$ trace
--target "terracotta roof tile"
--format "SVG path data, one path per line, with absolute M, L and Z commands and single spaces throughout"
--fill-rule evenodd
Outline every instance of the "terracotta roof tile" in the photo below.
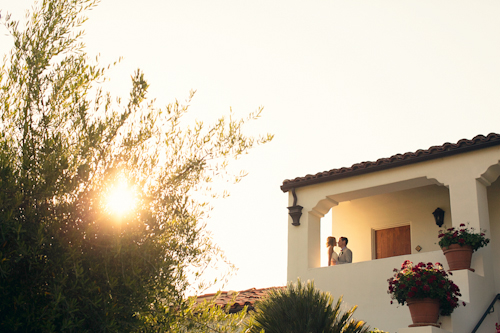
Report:
M 237 292 L 235 291 L 222 291 L 215 301 L 215 304 L 219 306 L 224 307 L 231 302 L 236 293 L 235 303 L 231 305 L 229 312 L 232 313 L 242 310 L 245 305 L 247 305 L 249 310 L 253 310 L 255 302 L 262 298 L 266 296 L 268 292 L 274 289 L 280 289 L 286 287 L 272 287 L 268 288 L 263 288 L 259 289 L 253 288 Z M 212 293 L 210 294 L 205 294 L 197 297 L 197 302 L 200 303 L 206 300 L 211 301 L 216 295 L 216 293 Z
M 425 150 L 420 149 L 415 152 L 410 152 L 403 154 L 397 154 L 387 158 L 381 158 L 375 161 L 362 162 L 355 164 L 350 167 L 345 167 L 317 173 L 313 175 L 309 174 L 303 177 L 298 177 L 291 180 L 284 180 L 283 184 L 281 188 L 284 193 L 294 188 L 306 186 L 358 175 L 387 169 L 434 159 L 497 145 L 500 145 L 500 134 L 490 133 L 488 136 L 478 135 L 471 140 L 463 139 L 454 144 L 450 143 L 446 143 L 440 146 L 433 146 Z

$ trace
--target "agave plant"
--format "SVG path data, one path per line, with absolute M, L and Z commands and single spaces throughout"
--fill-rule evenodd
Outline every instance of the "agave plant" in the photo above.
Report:
M 286 288 L 280 289 L 276 289 L 268 293 L 267 297 L 256 304 L 256 311 L 251 317 L 248 323 L 248 332 L 251 333 L 295 333 L 314 332 L 337 333 L 363 333 L 368 332 L 368 326 L 362 321 L 355 320 L 353 316 L 356 306 L 351 308 L 346 311 L 341 311 L 342 297 L 339 298 L 336 303 L 330 293 L 321 291 L 314 288 L 314 283 L 309 281 L 305 284 L 298 280 L 297 284 L 289 283 Z

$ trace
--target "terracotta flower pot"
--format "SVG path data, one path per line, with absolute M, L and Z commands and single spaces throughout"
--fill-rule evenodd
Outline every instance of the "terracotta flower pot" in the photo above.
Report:
M 408 327 L 432 326 L 439 327 L 441 325 L 437 324 L 439 316 L 439 308 L 440 304 L 438 299 L 425 298 L 421 299 L 407 299 L 406 301 L 409 308 L 413 323 L 413 324 Z
M 471 246 L 469 245 L 460 246 L 459 244 L 451 244 L 448 248 L 443 248 L 443 252 L 447 260 L 449 267 L 449 271 L 465 269 L 470 269 L 472 255 L 473 251 Z

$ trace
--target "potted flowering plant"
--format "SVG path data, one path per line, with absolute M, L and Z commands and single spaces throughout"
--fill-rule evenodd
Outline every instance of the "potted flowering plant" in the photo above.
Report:
M 440 313 L 443 316 L 450 315 L 459 305 L 458 296 L 461 296 L 459 288 L 448 278 L 448 274 L 439 263 L 434 264 L 430 263 L 425 264 L 421 262 L 415 265 L 411 261 L 407 260 L 402 264 L 401 269 L 394 269 L 394 276 L 388 279 L 389 284 L 388 293 L 392 296 L 391 305 L 395 299 L 401 305 L 408 304 L 414 324 L 409 326 L 423 326 L 421 324 L 439 326 L 436 324 Z M 424 303 L 429 305 L 433 309 L 434 313 L 427 315 L 414 314 L 414 304 L 418 303 L 422 300 L 426 300 Z M 419 307 L 429 308 L 425 305 Z
M 480 248 L 486 246 L 490 240 L 485 237 L 485 232 L 475 233 L 473 227 L 466 227 L 464 223 L 460 224 L 460 229 L 449 228 L 444 231 L 441 229 L 438 236 L 439 240 L 439 244 L 441 248 L 447 248 L 453 244 L 457 244 L 460 246 L 471 246 L 472 250 L 476 251 Z
M 464 224 L 460 224 L 460 229 L 450 228 L 446 229 L 445 231 L 441 230 L 438 236 L 439 240 L 439 244 L 443 251 L 447 259 L 450 269 L 451 270 L 466 269 L 470 269 L 472 253 L 482 247 L 486 246 L 490 240 L 486 238 L 484 232 L 475 232 L 473 227 L 468 227 Z

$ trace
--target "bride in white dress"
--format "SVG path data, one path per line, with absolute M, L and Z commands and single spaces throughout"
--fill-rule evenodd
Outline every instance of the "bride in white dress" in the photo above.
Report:
M 337 264 L 338 256 L 338 254 L 334 251 L 334 247 L 337 246 L 337 242 L 335 237 L 331 237 L 331 236 L 327 238 L 327 244 L 326 244 L 328 248 L 328 266 L 332 266 Z

